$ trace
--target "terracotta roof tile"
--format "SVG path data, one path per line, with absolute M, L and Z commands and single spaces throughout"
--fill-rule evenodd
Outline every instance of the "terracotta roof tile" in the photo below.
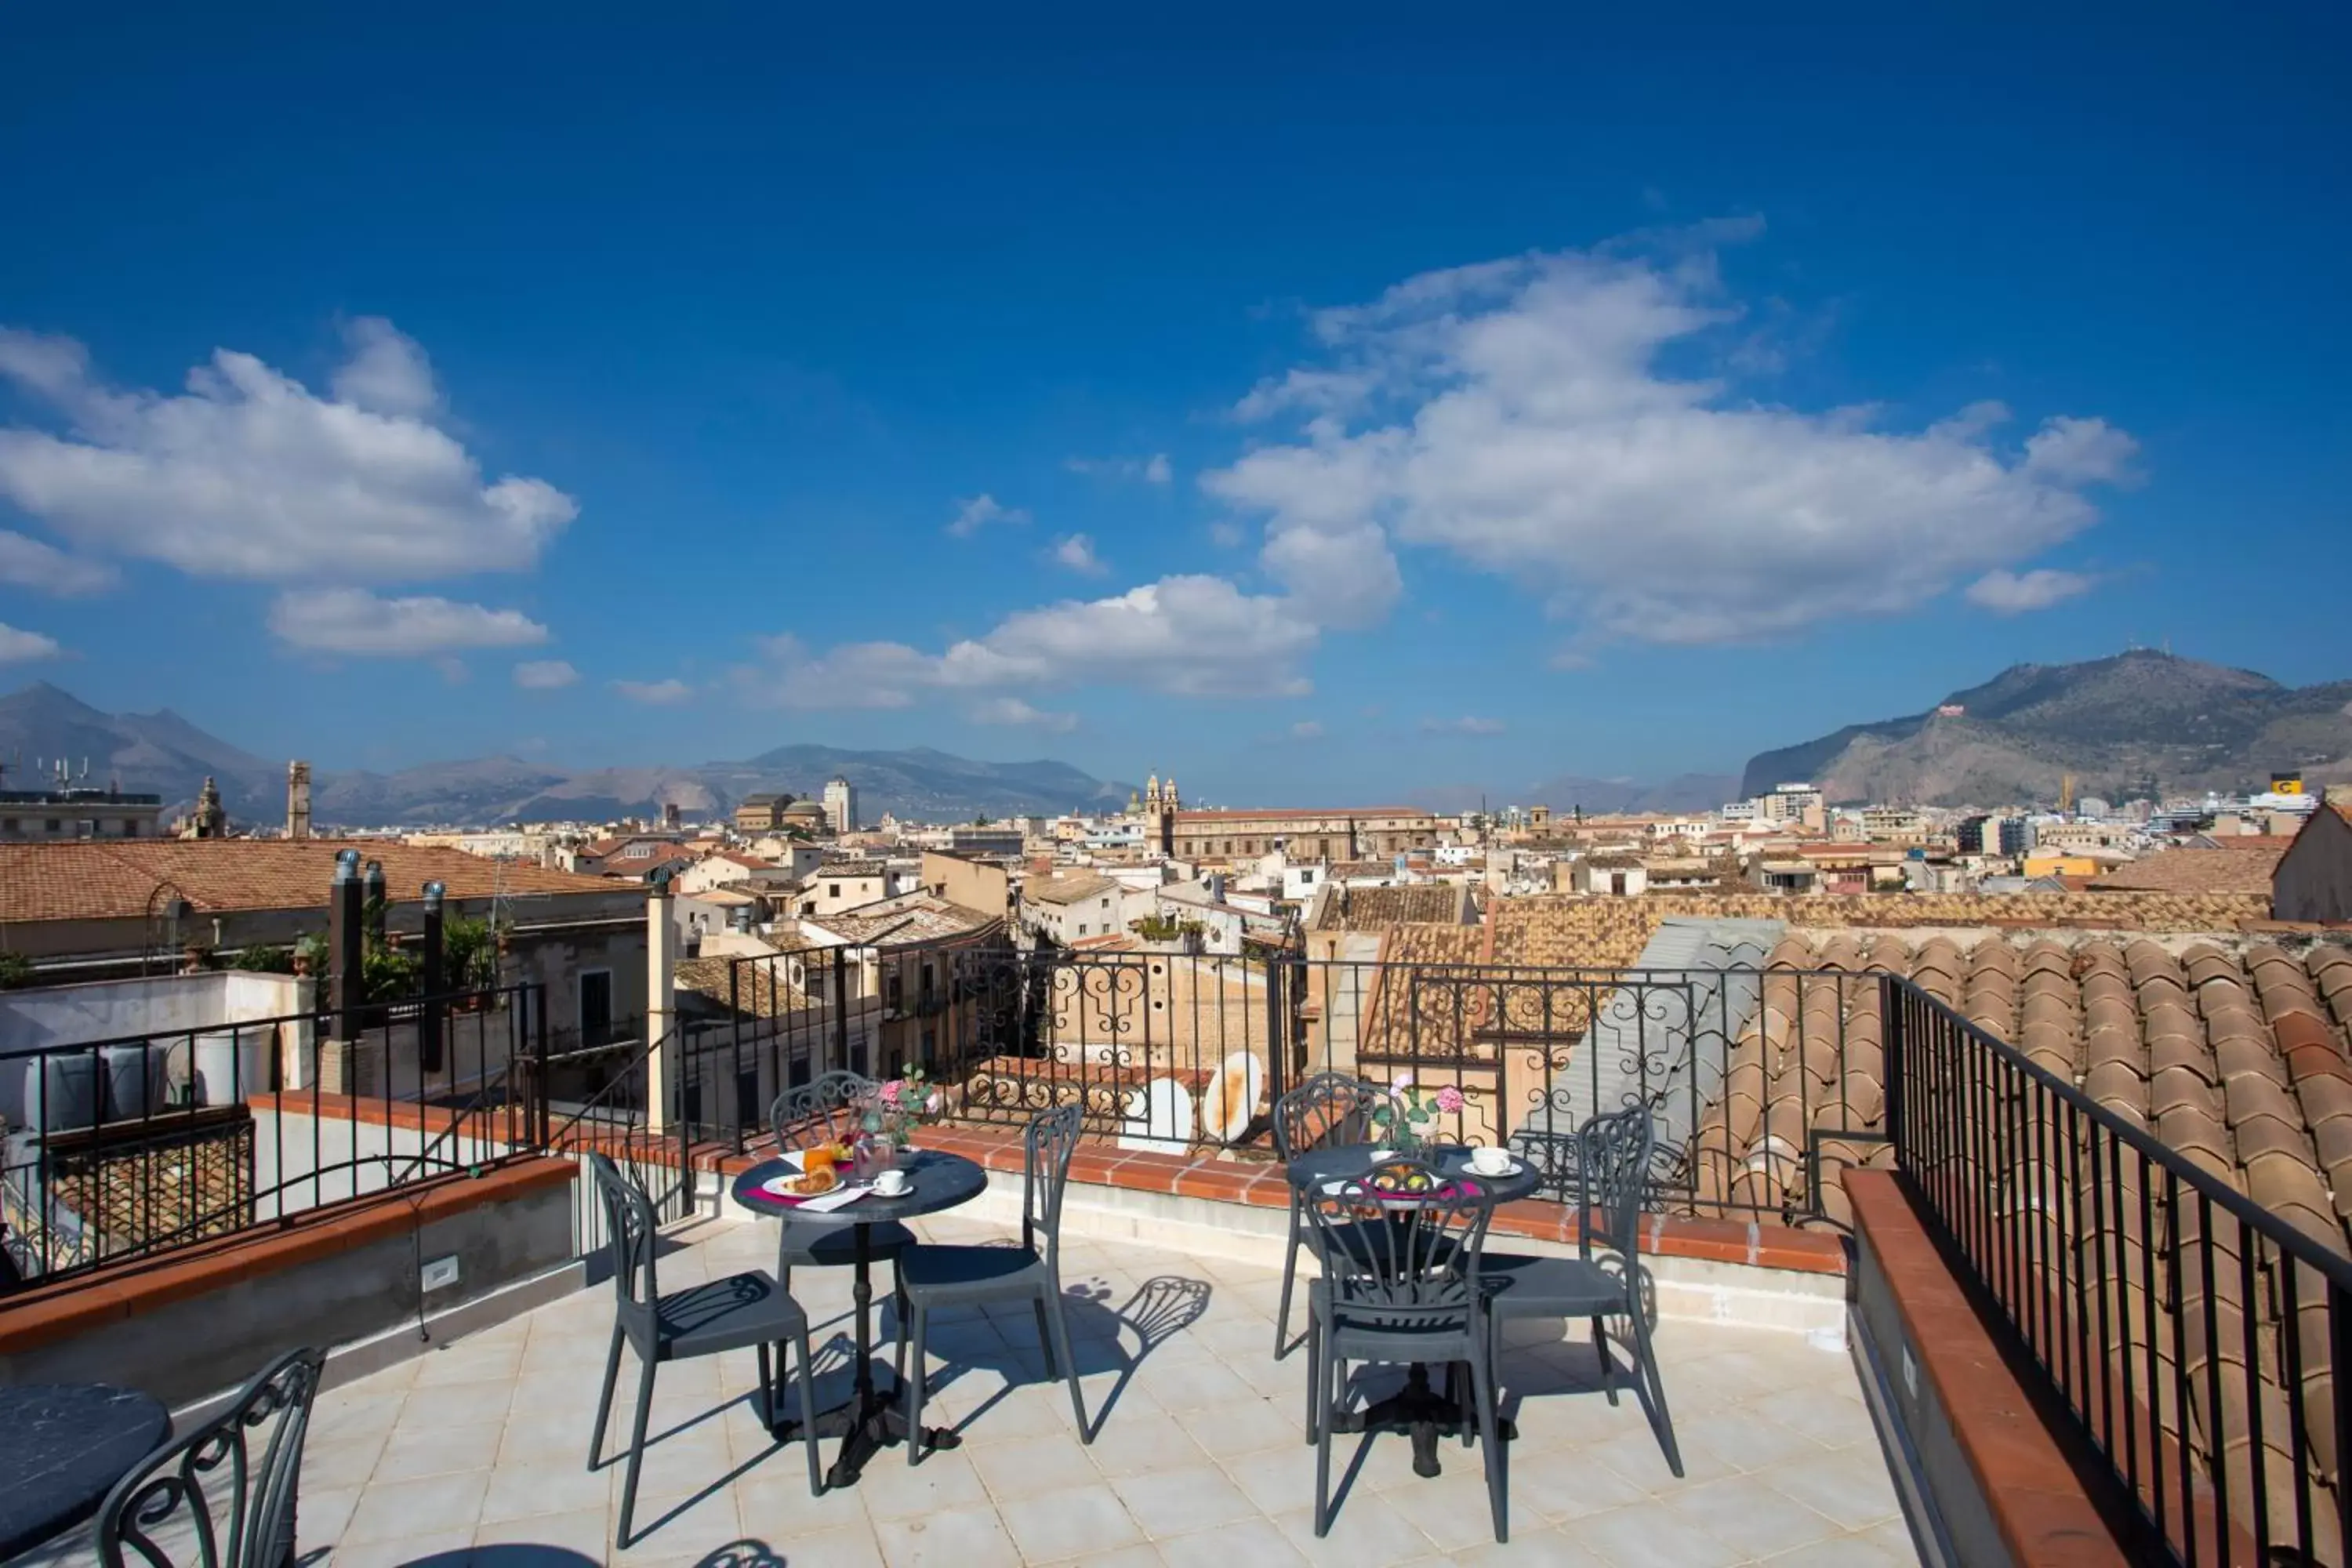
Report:
M 2179 848 L 2160 850 L 2099 875 L 2091 885 L 2097 890 L 2138 891 L 2196 895 L 2242 895 L 2269 897 L 2273 874 L 2289 839 L 2265 837 L 2217 840 L 2214 848 Z
M 388 899 L 399 902 L 418 899 L 426 881 L 440 880 L 452 900 L 482 900 L 497 895 L 613 895 L 628 889 L 628 884 L 521 864 L 501 863 L 451 848 L 376 840 L 239 839 L 0 844 L 0 921 L 144 919 L 159 899 L 184 898 L 199 911 L 325 908 L 338 852 L 348 847 L 383 865 Z

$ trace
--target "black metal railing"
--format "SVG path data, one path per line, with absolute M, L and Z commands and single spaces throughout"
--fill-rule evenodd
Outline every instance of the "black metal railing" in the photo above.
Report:
M 543 1151 L 577 1157 L 594 1152 L 607 1155 L 651 1199 L 658 1222 L 667 1224 L 688 1217 L 695 1210 L 698 1173 L 694 1130 L 678 1113 L 680 1072 L 673 1066 L 685 1047 L 686 1031 L 675 1026 L 655 1038 L 621 1047 L 581 1047 L 567 1056 L 551 1056 L 547 1065 L 549 1126 Z M 598 1255 L 606 1241 L 605 1215 L 584 1184 L 573 1206 L 575 1251 L 583 1258 Z
M 697 1139 L 740 1153 L 758 1137 L 778 1096 L 824 1071 L 841 1068 L 887 1079 L 917 1063 L 935 1072 L 979 994 L 978 967 L 961 967 L 946 953 L 917 952 L 907 955 L 835 949 L 735 957 L 729 961 L 723 994 L 698 994 L 690 1000 L 700 1014 L 683 1024 L 677 1069 L 680 1114 Z M 924 986 L 916 978 L 924 963 L 932 967 L 933 982 Z M 986 950 L 967 950 L 957 957 L 969 961 Z
M 350 1038 L 335 1038 L 336 1016 L 329 1010 L 37 1047 L 1 1057 L 0 1243 L 24 1284 L 45 1282 L 257 1228 L 455 1171 L 479 1170 L 545 1147 L 546 1016 L 542 988 L 523 984 L 367 1006 Z
M 2334 1213 L 2310 1213 L 2302 1226 L 2238 1191 L 2229 1163 L 2194 1144 L 2175 1148 L 1904 981 L 1883 980 L 1895 1102 L 1889 1113 L 1901 1167 L 1914 1181 L 1960 1271 L 2039 1368 L 2129 1500 L 2135 1559 L 2197 1565 L 2352 1563 L 2352 1514 L 2343 1507 L 2340 1465 L 2352 1447 L 2352 1408 L 2332 1375 L 2352 1354 L 2352 1269 Z M 2261 1129 L 2242 1130 L 2238 1149 L 2263 1148 Z M 2281 1144 L 2276 1158 L 2310 1162 Z
M 1174 952 L 1084 953 L 1053 951 L 970 952 L 957 963 L 952 1023 L 927 1064 L 948 1085 L 958 1119 L 1013 1124 L 1048 1104 L 1079 1104 L 1090 1132 L 1142 1148 L 1270 1152 L 1265 1108 L 1306 1075 L 1335 1069 L 1445 1100 L 1426 1132 L 1448 1141 L 1511 1142 L 1540 1163 L 1550 1196 L 1570 1199 L 1576 1182 L 1574 1133 L 1591 1114 L 1647 1104 L 1662 1126 L 1649 1202 L 1654 1211 L 1843 1220 L 1836 1163 L 1886 1163 L 1881 982 L 1876 974 L 1793 968 L 1581 969 L 1401 960 L 1329 961 L 1281 951 L 1225 957 Z

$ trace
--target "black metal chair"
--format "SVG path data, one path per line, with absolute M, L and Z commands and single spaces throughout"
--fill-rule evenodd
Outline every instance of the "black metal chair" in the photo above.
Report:
M 1486 1252 L 1480 1273 L 1489 1313 L 1496 1321 L 1496 1344 L 1500 1342 L 1499 1323 L 1516 1319 L 1589 1317 L 1608 1402 L 1619 1403 L 1606 1324 L 1608 1317 L 1629 1318 L 1637 1398 L 1642 1401 L 1673 1475 L 1685 1474 L 1650 1340 L 1649 1313 L 1643 1298 L 1639 1253 L 1640 1205 L 1654 1151 L 1655 1129 L 1648 1108 L 1638 1105 L 1589 1120 L 1577 1134 L 1579 1237 L 1577 1258 Z M 1596 1238 L 1605 1256 L 1595 1258 Z
M 587 1158 L 606 1216 L 616 1298 L 615 1322 L 591 1441 L 588 1468 L 597 1470 L 625 1343 L 636 1350 L 641 1367 L 618 1525 L 618 1545 L 631 1545 L 634 1507 L 657 1364 L 756 1346 L 758 1352 L 762 1419 L 772 1432 L 778 1422 L 776 1378 L 787 1343 L 795 1352 L 801 1438 L 805 1448 L 812 1496 L 822 1494 L 808 1324 L 804 1310 L 766 1272 L 751 1270 L 666 1295 L 659 1290 L 656 1277 L 656 1223 L 650 1199 L 602 1153 Z M 771 1346 L 779 1361 L 771 1365 Z
M 863 1119 L 878 1094 L 877 1082 L 847 1070 L 831 1070 L 777 1097 L 770 1118 L 780 1153 L 828 1143 L 852 1142 L 864 1131 Z M 782 1225 L 777 1277 L 788 1292 L 793 1267 L 846 1267 L 856 1263 L 857 1240 L 855 1227 L 829 1227 L 819 1230 Z M 865 1226 L 871 1261 L 893 1260 L 917 1240 L 912 1232 L 896 1220 Z
M 920 1459 L 928 1326 L 931 1313 L 945 1308 L 1029 1300 L 1033 1304 L 1048 1376 L 1066 1375 L 1082 1442 L 1093 1442 L 1076 1363 L 1070 1348 L 1059 1276 L 1058 1233 L 1068 1166 L 1082 1130 L 1082 1107 L 1073 1103 L 1039 1113 L 1025 1128 L 1023 1228 L 1020 1247 L 917 1244 L 899 1255 L 898 1307 L 901 1327 L 897 1370 L 898 1385 L 906 1391 L 909 1465 Z M 915 1372 L 910 1382 L 906 1364 L 910 1353 Z
M 97 1559 L 106 1568 L 122 1568 L 134 1560 L 144 1568 L 186 1563 L 205 1568 L 290 1568 L 295 1560 L 299 1470 L 308 1422 L 326 1355 L 322 1350 L 299 1349 L 279 1356 L 244 1386 L 225 1411 L 162 1446 L 119 1481 L 100 1506 L 92 1530 Z
M 1271 1118 L 1271 1133 L 1276 1158 L 1286 1166 L 1298 1154 L 1317 1149 L 1368 1142 L 1371 1131 L 1370 1111 L 1382 1097 L 1379 1089 L 1342 1072 L 1328 1071 L 1307 1079 L 1277 1100 Z M 1276 1360 L 1284 1359 L 1291 1346 L 1286 1329 L 1295 1285 L 1298 1251 L 1316 1247 L 1318 1233 L 1307 1224 L 1301 1196 L 1295 1189 L 1291 1194 L 1288 1237 L 1276 1322 Z
M 1305 1210 L 1318 1231 L 1325 1272 L 1309 1291 L 1309 1427 L 1317 1447 L 1316 1534 L 1327 1536 L 1334 1513 L 1329 1499 L 1331 1436 L 1347 1410 L 1349 1362 L 1445 1367 L 1466 1369 L 1472 1395 L 1465 1438 L 1481 1438 L 1496 1540 L 1507 1542 L 1507 1462 L 1496 1415 L 1488 1319 L 1479 1297 L 1478 1263 L 1494 1205 L 1471 1188 L 1410 1157 L 1400 1156 L 1359 1178 L 1332 1182 L 1303 1196 Z

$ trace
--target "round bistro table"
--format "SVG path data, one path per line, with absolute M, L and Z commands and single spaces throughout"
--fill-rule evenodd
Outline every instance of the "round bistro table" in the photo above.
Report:
M 1431 1479 L 1442 1473 L 1438 1454 L 1441 1436 L 1458 1435 L 1472 1420 L 1461 1399 L 1433 1389 L 1426 1363 L 1411 1363 L 1405 1385 L 1396 1394 L 1356 1414 L 1337 1417 L 1334 1432 L 1404 1431 L 1412 1436 L 1415 1474 Z M 1382 1150 L 1391 1159 L 1411 1157 L 1450 1179 L 1466 1179 L 1477 1184 L 1488 1204 L 1500 1204 L 1528 1196 L 1541 1185 L 1542 1175 L 1525 1156 L 1516 1156 L 1517 1171 L 1495 1177 L 1472 1171 L 1466 1148 L 1438 1148 L 1406 1153 Z M 1374 1169 L 1374 1145 L 1344 1145 L 1307 1151 L 1293 1159 L 1286 1168 L 1288 1178 L 1304 1197 L 1311 1197 L 1323 1184 L 1366 1177 Z M 1383 1197 L 1382 1204 L 1401 1208 L 1415 1206 L 1411 1197 Z M 1511 1422 L 1502 1421 L 1498 1432 L 1506 1441 L 1517 1436 Z
M 27 1384 L 0 1389 L 0 1561 L 15 1556 L 90 1518 L 116 1483 L 165 1440 L 170 1429 L 169 1414 L 162 1404 L 145 1394 L 100 1384 Z
M 815 1231 L 854 1228 L 856 1237 L 853 1296 L 856 1323 L 856 1386 L 850 1400 L 819 1415 L 814 1438 L 838 1436 L 843 1443 L 826 1480 L 829 1487 L 855 1484 L 866 1462 L 883 1447 L 904 1439 L 908 1431 L 900 1387 L 880 1392 L 874 1383 L 870 1226 L 950 1209 L 977 1198 L 987 1187 L 986 1171 L 970 1159 L 940 1151 L 915 1151 L 898 1164 L 910 1179 L 908 1192 L 893 1198 L 874 1191 L 838 1208 L 816 1214 L 762 1191 L 765 1182 L 797 1171 L 782 1157 L 763 1162 L 739 1174 L 731 1187 L 735 1201 L 749 1210 L 775 1216 L 785 1226 Z M 925 1449 L 957 1447 L 961 1438 L 951 1431 L 925 1429 Z M 793 1426 L 788 1422 L 776 1435 L 788 1439 Z

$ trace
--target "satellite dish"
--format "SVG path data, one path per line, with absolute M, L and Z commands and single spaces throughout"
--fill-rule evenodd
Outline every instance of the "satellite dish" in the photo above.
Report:
M 1231 1142 L 1246 1129 L 1254 1118 L 1265 1081 L 1265 1068 L 1256 1055 L 1244 1050 L 1230 1054 L 1203 1089 L 1200 1100 L 1200 1121 L 1206 1134 L 1221 1142 Z

